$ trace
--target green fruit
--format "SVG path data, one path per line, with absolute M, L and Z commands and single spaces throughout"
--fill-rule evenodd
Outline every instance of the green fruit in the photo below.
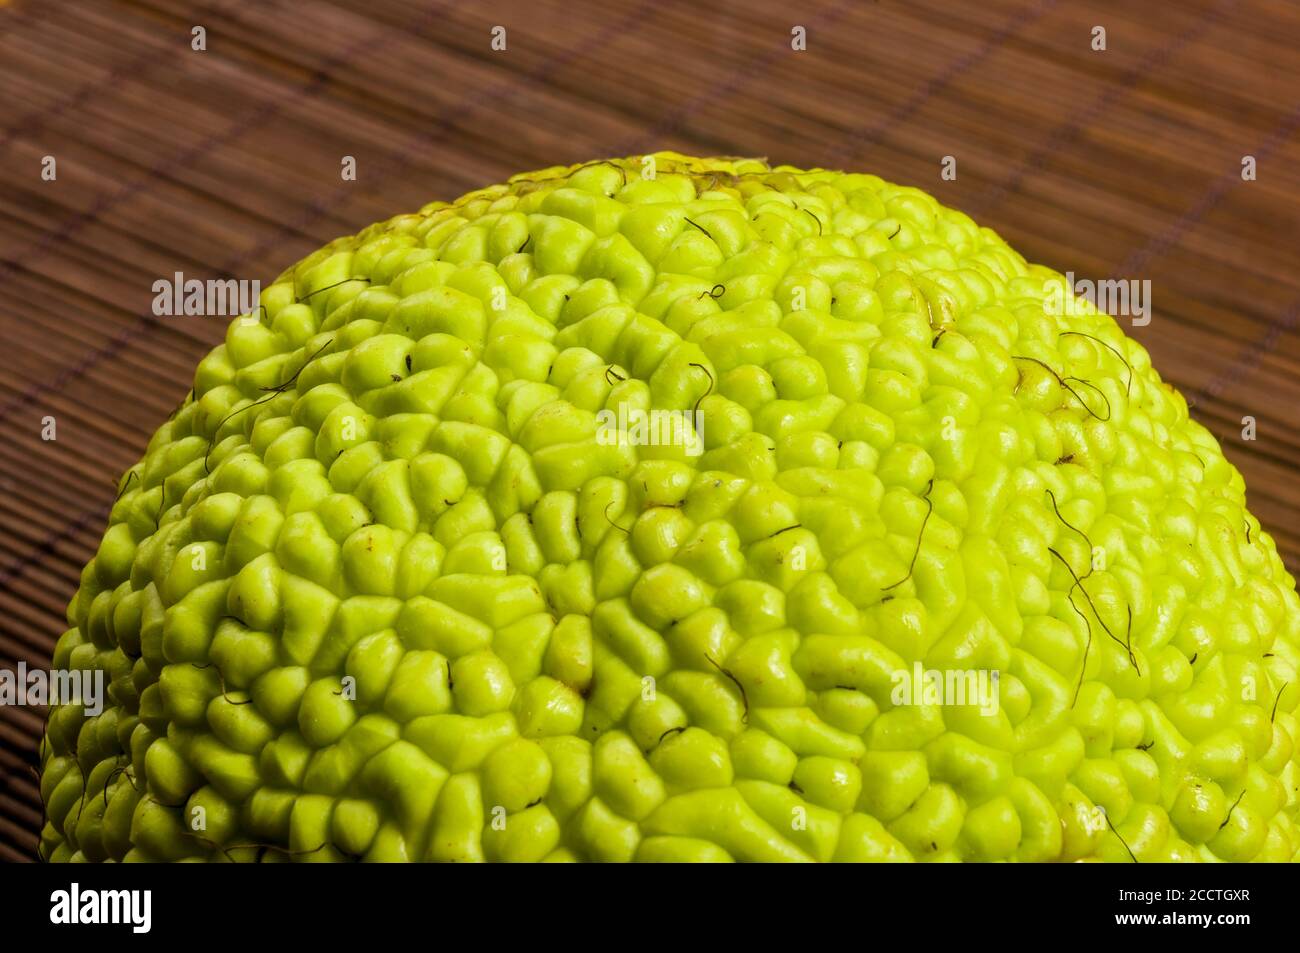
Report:
M 542 860 L 1293 860 L 1300 856 L 1296 707 L 1300 702 L 1300 601 L 1270 537 L 1245 510 L 1242 478 L 1115 321 L 1085 304 L 1064 308 L 1061 275 L 1027 263 L 993 234 L 920 192 L 872 177 L 667 154 L 532 173 L 337 240 L 282 275 L 198 367 L 193 391 L 124 480 L 102 546 L 83 576 L 54 665 L 104 672 L 111 685 L 103 714 L 55 708 L 43 748 L 44 855 L 55 859 Z

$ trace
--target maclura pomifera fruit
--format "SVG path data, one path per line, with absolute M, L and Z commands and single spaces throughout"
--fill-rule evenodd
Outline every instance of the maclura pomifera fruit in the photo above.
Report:
M 1300 604 L 1270 536 L 1246 510 L 1243 479 L 1119 325 L 965 215 L 877 177 L 663 153 L 533 172 L 338 239 L 285 271 L 197 368 L 192 392 L 122 480 L 108 529 L 72 603 L 54 667 L 104 673 L 108 699 L 99 715 L 71 703 L 53 708 L 42 747 L 43 856 L 50 860 L 503 861 L 1296 860 Z

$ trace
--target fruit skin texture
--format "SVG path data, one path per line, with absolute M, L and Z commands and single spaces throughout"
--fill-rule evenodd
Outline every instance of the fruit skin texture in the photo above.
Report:
M 55 707 L 43 746 L 44 856 L 53 860 L 496 861 L 1296 860 L 1300 603 L 1270 537 L 1245 510 L 1243 480 L 1134 341 L 1083 301 L 1066 309 L 1059 274 L 1027 263 L 991 232 L 922 193 L 874 177 L 666 154 L 535 172 L 337 240 L 284 273 L 197 368 L 193 391 L 124 479 L 103 542 L 70 606 L 54 667 L 104 671 L 110 698 L 102 715 Z M 681 411 L 673 440 L 611 439 L 598 413 Z M 994 705 L 971 693 L 997 673 Z

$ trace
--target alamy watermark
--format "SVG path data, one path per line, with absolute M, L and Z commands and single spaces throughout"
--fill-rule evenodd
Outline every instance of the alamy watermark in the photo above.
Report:
M 53 891 L 50 896 L 51 906 L 49 918 L 52 925 L 129 925 L 136 934 L 149 933 L 151 928 L 151 908 L 152 892 L 148 889 L 133 889 L 109 890 L 82 889 L 79 883 L 72 882 L 69 889 Z
M 970 669 L 925 669 L 920 661 L 915 661 L 912 670 L 902 669 L 895 670 L 892 675 L 891 702 L 896 706 L 920 705 L 957 706 L 978 706 L 982 715 L 994 715 L 999 709 L 1000 687 L 1000 672 L 996 670 Z
M 20 661 L 16 670 L 0 669 L 0 706 L 82 705 L 88 717 L 103 713 L 105 693 L 103 670 L 83 671 L 29 669 L 24 661 Z
M 700 410 L 688 411 L 657 409 L 648 411 L 619 404 L 617 412 L 604 408 L 597 413 L 598 427 L 596 436 L 598 445 L 609 446 L 624 443 L 637 446 L 681 446 L 687 456 L 695 457 L 703 453 L 703 414 Z
M 1096 309 L 1116 317 L 1129 317 L 1133 326 L 1144 327 L 1151 322 L 1151 283 L 1149 279 L 1106 279 L 1098 281 L 1087 279 L 1076 279 L 1073 271 L 1065 272 L 1063 283 L 1052 278 L 1044 283 L 1045 300 L 1043 306 L 1045 313 L 1056 315 L 1078 315 L 1086 312 L 1077 299 L 1084 298 Z
M 154 295 L 152 307 L 154 316 L 225 316 L 232 317 L 249 313 L 258 307 L 261 289 L 260 280 L 226 279 L 186 279 L 182 272 L 175 272 L 171 279 L 159 279 L 152 284 Z

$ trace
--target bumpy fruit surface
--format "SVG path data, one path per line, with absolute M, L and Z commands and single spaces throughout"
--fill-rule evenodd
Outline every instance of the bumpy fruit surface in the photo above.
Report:
M 1027 263 L 991 232 L 919 191 L 861 175 L 666 154 L 535 172 L 339 239 L 284 273 L 198 367 L 192 393 L 123 480 L 108 529 L 72 603 L 54 667 L 104 672 L 110 700 L 98 716 L 70 703 L 52 710 L 43 752 L 44 856 L 55 860 L 814 861 L 905 860 L 1295 860 L 1298 850 L 1300 602 L 1269 536 L 1245 510 L 1242 478 L 1115 321 L 1065 294 L 1059 274 Z

